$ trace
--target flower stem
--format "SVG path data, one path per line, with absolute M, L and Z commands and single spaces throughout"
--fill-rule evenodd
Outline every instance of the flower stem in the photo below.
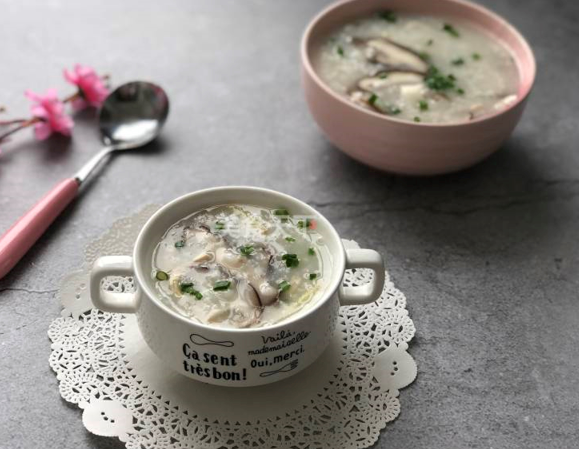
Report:
M 0 142 L 6 138 L 7 137 L 15 133 L 20 130 L 28 127 L 40 121 L 40 118 L 36 117 L 34 117 L 27 120 L 26 120 L 19 125 L 4 133 L 0 135 Z
M 6 126 L 15 124 L 22 123 L 28 120 L 29 119 L 14 119 L 10 120 L 0 121 L 0 126 Z
M 77 91 L 77 92 L 67 97 L 62 100 L 63 103 L 67 103 L 72 101 L 76 99 L 81 97 L 80 91 Z

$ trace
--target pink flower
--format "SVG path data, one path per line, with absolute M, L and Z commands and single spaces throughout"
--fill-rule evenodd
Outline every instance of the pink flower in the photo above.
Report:
M 99 77 L 93 68 L 76 64 L 73 73 L 67 69 L 64 70 L 64 78 L 70 83 L 77 86 L 80 94 L 80 98 L 75 98 L 72 102 L 73 109 L 78 110 L 83 109 L 88 106 L 100 107 L 107 96 L 109 92 L 103 81 L 103 78 Z
M 44 95 L 39 95 L 28 90 L 25 92 L 25 96 L 34 102 L 31 107 L 31 111 L 33 116 L 41 120 L 35 124 L 35 134 L 37 139 L 41 140 L 45 139 L 55 132 L 68 136 L 73 126 L 73 119 L 65 113 L 64 103 L 58 99 L 57 93 L 55 89 L 48 89 Z

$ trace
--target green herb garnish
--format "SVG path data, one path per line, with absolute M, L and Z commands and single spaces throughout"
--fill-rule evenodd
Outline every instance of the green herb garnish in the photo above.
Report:
M 453 82 L 457 79 L 451 74 L 445 76 L 440 72 L 438 68 L 434 66 L 430 66 L 428 70 L 424 80 L 426 84 L 430 89 L 439 91 L 444 90 L 450 89 L 455 87 L 455 83 Z
M 375 106 L 374 105 L 378 99 L 378 96 L 376 94 L 372 93 L 368 101 L 369 104 L 373 106 Z
M 157 271 L 155 278 L 160 281 L 164 281 L 169 279 L 169 274 L 163 271 Z
M 459 95 L 463 95 L 465 92 L 462 88 L 458 88 L 457 91 L 457 92 Z
M 442 29 L 449 34 L 454 37 L 459 37 L 459 33 L 458 32 L 451 24 L 445 23 Z
M 284 292 L 290 289 L 291 285 L 288 281 L 284 280 L 278 284 L 279 291 Z
M 341 46 L 337 46 L 337 51 L 338 55 L 342 56 L 343 58 L 344 54 L 344 51 L 342 47 Z
M 224 223 L 221 221 L 217 221 L 215 224 L 215 229 L 218 230 L 223 230 L 225 227 L 225 223 Z
M 386 79 L 388 76 L 388 74 L 384 72 L 380 73 L 378 77 L 381 79 Z
M 427 62 L 430 61 L 430 54 L 428 52 L 422 51 L 423 52 L 419 52 L 418 55 L 422 60 Z
M 299 260 L 296 254 L 291 254 L 287 253 L 289 254 L 285 254 L 282 256 L 282 260 L 285 261 L 287 267 L 292 268 L 296 268 L 299 264 Z
M 397 115 L 401 113 L 403 111 L 399 108 L 394 106 L 390 106 L 388 109 L 388 113 L 391 115 Z
M 464 65 L 465 62 L 462 56 L 451 61 L 452 64 L 456 66 Z
M 213 288 L 214 291 L 225 291 L 229 289 L 231 285 L 231 281 L 227 280 L 221 280 L 216 282 Z
M 198 291 L 194 288 L 194 284 L 192 283 L 181 283 L 179 286 L 181 292 L 195 296 L 198 300 L 202 299 L 203 295 Z
M 315 255 L 315 251 L 313 247 L 310 247 L 308 250 L 308 254 L 311 256 L 314 256 Z
M 177 241 L 174 246 L 177 248 L 181 248 L 185 246 L 185 241 L 183 240 L 179 240 L 181 241 Z
M 290 242 L 294 242 L 296 241 L 295 238 L 291 237 L 287 236 L 289 237 L 285 237 L 285 239 L 286 241 L 292 243 Z
M 274 210 L 274 215 L 279 216 L 289 216 L 290 214 L 288 210 L 286 209 L 278 209 Z
M 309 276 L 309 280 L 315 280 L 317 278 L 317 274 L 315 273 L 310 273 Z
M 238 248 L 240 253 L 245 256 L 248 257 L 254 252 L 254 248 L 253 245 L 245 245 Z
M 415 116 L 413 120 L 418 123 L 418 122 L 422 122 L 421 121 L 420 117 L 416 116 Z
M 427 101 L 425 100 L 420 100 L 419 103 L 419 107 L 421 111 L 425 111 L 429 109 L 429 105 Z
M 472 55 L 472 59 L 476 61 L 477 61 L 481 59 L 481 55 L 478 53 L 473 53 Z
M 397 17 L 395 13 L 392 11 L 384 11 L 380 13 L 379 12 L 379 17 L 391 23 L 395 23 L 397 21 Z
M 297 227 L 301 229 L 306 228 L 310 228 L 312 224 L 312 220 L 308 219 L 304 220 L 299 220 L 297 223 Z
M 426 45 L 429 46 L 430 46 L 434 43 L 433 39 L 430 39 L 428 40 Z

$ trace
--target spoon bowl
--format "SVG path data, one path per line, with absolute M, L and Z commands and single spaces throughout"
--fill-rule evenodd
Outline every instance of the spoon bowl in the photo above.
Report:
M 105 101 L 99 115 L 99 125 L 104 143 L 117 149 L 132 149 L 145 145 L 151 141 L 158 135 L 166 120 L 169 110 L 169 101 L 167 95 L 161 87 L 152 83 L 140 81 L 123 84 L 112 92 Z

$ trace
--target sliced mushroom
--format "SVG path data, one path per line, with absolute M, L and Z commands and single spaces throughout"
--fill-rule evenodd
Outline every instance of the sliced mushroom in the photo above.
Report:
M 354 90 L 350 92 L 349 97 L 352 102 L 364 108 L 372 110 L 377 110 L 370 105 L 369 101 L 371 97 L 371 93 L 358 90 Z
M 224 308 L 220 309 L 214 310 L 209 313 L 206 318 L 207 322 L 212 323 L 222 322 L 226 320 L 229 316 L 230 314 L 230 309 L 228 308 Z
M 262 308 L 252 310 L 249 316 L 247 316 L 238 310 L 234 309 L 230 317 L 230 321 L 234 323 L 239 328 L 245 328 L 250 327 L 258 323 L 260 319 L 263 312 Z
M 170 274 L 169 283 L 169 287 L 172 293 L 177 297 L 182 297 L 183 294 L 180 288 L 181 281 L 185 273 L 185 270 L 181 268 L 177 268 L 172 270 Z
M 482 103 L 478 103 L 476 104 L 475 104 L 470 107 L 468 112 L 469 120 L 472 120 L 483 111 L 484 107 Z
M 424 74 L 428 71 L 428 63 L 423 60 L 418 53 L 411 49 L 385 38 L 376 38 L 365 41 L 356 40 L 356 43 L 365 45 L 365 54 L 368 60 L 382 64 L 389 68 L 416 72 Z
M 240 298 L 252 306 L 257 308 L 261 308 L 262 304 L 259 295 L 257 291 L 246 279 L 243 279 L 238 282 L 238 290 Z
M 200 264 L 213 261 L 215 257 L 213 253 L 209 252 L 205 252 L 198 255 L 198 256 L 193 259 L 193 263 L 196 264 Z
M 358 87 L 363 90 L 371 92 L 376 92 L 395 85 L 413 85 L 417 84 L 419 85 L 423 82 L 424 78 L 423 76 L 414 72 L 398 71 L 393 71 L 391 72 L 380 72 L 377 76 L 373 77 L 362 78 L 358 83 Z

